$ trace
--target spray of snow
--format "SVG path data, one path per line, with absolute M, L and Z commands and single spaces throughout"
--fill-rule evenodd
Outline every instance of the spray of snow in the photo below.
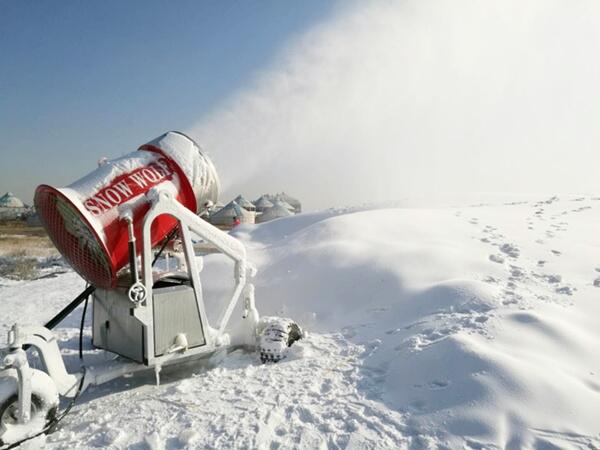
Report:
M 482 2 L 473 0 L 433 0 L 393 2 L 363 2 L 342 8 L 333 17 L 287 44 L 269 68 L 188 131 L 214 155 L 229 196 L 242 191 L 251 195 L 283 188 L 303 199 L 310 208 L 375 200 L 394 200 L 417 193 L 456 192 L 582 192 L 600 189 L 596 172 L 600 131 L 594 121 L 600 114 L 600 60 L 594 56 L 600 51 L 600 3 L 592 1 L 543 0 Z

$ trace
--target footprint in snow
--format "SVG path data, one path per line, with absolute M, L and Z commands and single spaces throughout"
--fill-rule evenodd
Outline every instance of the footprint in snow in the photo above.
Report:
M 450 383 L 449 381 L 439 380 L 435 380 L 428 383 L 427 386 L 430 390 L 437 390 L 444 389 L 448 387 L 449 387 Z
M 464 445 L 465 450 L 486 450 L 488 447 L 486 445 L 476 441 L 468 439 L 465 439 L 465 447 Z
M 514 244 L 509 243 L 505 243 L 500 246 L 500 251 L 512 258 L 518 258 L 520 254 L 520 251 L 518 247 Z
M 524 277 L 525 273 L 523 269 L 517 266 L 511 265 L 510 268 L 510 275 L 511 273 L 510 279 L 516 280 L 520 280 Z
M 491 254 L 493 255 L 489 255 L 489 260 L 493 261 L 494 262 L 499 263 L 501 264 L 505 262 L 505 260 L 503 256 L 498 254 Z
M 572 212 L 581 212 L 585 210 L 591 209 L 591 206 L 586 206 L 582 207 L 572 210 Z
M 557 284 L 562 282 L 562 276 L 560 275 L 544 275 L 543 277 L 548 283 L 553 284 Z
M 533 272 L 532 274 L 535 278 L 543 280 L 547 283 L 553 284 L 557 284 L 561 282 L 562 282 L 562 275 L 546 274 L 542 274 Z
M 321 393 L 323 394 L 327 393 L 331 391 L 333 387 L 332 382 L 331 380 L 327 379 L 321 385 Z
M 569 286 L 563 286 L 556 289 L 556 292 L 560 294 L 572 296 L 575 290 L 576 289 Z
M 594 280 L 593 285 L 596 287 L 600 287 L 600 277 L 599 277 Z
M 554 255 L 559 256 L 563 253 L 557 250 L 551 250 L 551 251 Z
M 500 280 L 492 276 L 487 276 L 487 277 L 483 279 L 483 282 L 491 284 L 497 284 L 501 281 Z
M 544 265 L 545 265 L 547 261 L 543 260 L 539 260 L 537 263 L 538 266 L 540 267 L 544 267 Z

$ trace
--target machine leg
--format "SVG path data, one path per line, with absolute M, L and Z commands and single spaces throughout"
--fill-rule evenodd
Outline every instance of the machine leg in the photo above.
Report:
M 17 418 L 19 423 L 26 423 L 30 420 L 31 404 L 31 398 L 32 390 L 31 385 L 32 371 L 28 363 L 26 352 L 22 349 L 16 349 L 4 358 L 4 364 L 7 366 L 16 369 L 18 377 L 18 411 Z
M 9 333 L 9 345 L 12 350 L 6 358 L 7 364 L 16 368 L 19 372 L 19 378 L 23 377 L 23 381 L 27 381 L 29 366 L 27 360 L 27 354 L 23 349 L 33 345 L 38 351 L 49 376 L 54 382 L 60 394 L 67 397 L 72 397 L 76 395 L 77 388 L 80 380 L 81 374 L 74 375 L 67 372 L 61 353 L 56 340 L 51 331 L 44 327 L 35 325 L 25 326 L 14 325 Z M 20 372 L 19 367 L 24 367 Z

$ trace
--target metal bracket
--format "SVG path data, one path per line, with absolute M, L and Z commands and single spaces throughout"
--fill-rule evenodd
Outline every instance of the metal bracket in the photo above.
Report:
M 17 417 L 18 423 L 26 423 L 30 420 L 31 404 L 31 396 L 32 390 L 31 385 L 32 371 L 28 363 L 26 352 L 20 348 L 15 350 L 14 350 L 4 358 L 4 363 L 6 367 L 16 369 L 18 377 L 18 413 Z

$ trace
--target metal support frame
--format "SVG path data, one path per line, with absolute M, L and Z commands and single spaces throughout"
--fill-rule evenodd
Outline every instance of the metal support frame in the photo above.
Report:
M 134 314 L 146 327 L 145 335 L 148 365 L 159 364 L 174 357 L 173 353 L 156 358 L 150 349 L 154 349 L 154 342 L 152 292 L 154 282 L 151 263 L 152 259 L 151 232 L 151 225 L 157 217 L 164 214 L 170 215 L 178 220 L 187 269 L 195 292 L 197 305 L 205 335 L 206 345 L 190 349 L 185 353 L 189 355 L 214 351 L 218 346 L 229 344 L 229 338 L 225 331 L 233 311 L 242 293 L 247 287 L 247 276 L 248 268 L 245 247 L 236 239 L 201 219 L 174 199 L 171 193 L 165 190 L 153 189 L 147 194 L 152 205 L 145 217 L 142 232 L 142 267 L 143 277 L 142 281 L 146 288 L 147 294 L 147 300 L 134 309 Z M 234 289 L 226 308 L 222 312 L 216 329 L 210 326 L 207 318 L 202 295 L 202 290 L 198 267 L 192 243 L 192 232 L 213 246 L 234 262 Z
M 76 395 L 77 387 L 81 378 L 81 374 L 69 374 L 66 369 L 56 340 L 52 332 L 43 326 L 35 325 L 20 326 L 15 324 L 9 332 L 9 347 L 13 350 L 4 358 L 4 365 L 7 367 L 12 367 L 16 369 L 19 375 L 19 399 L 21 402 L 21 378 L 25 381 L 30 380 L 30 374 L 27 378 L 27 370 L 31 370 L 28 363 L 26 352 L 22 349 L 27 346 L 32 346 L 37 349 L 43 364 L 48 374 L 54 382 L 60 395 L 67 397 L 72 397 Z
M 4 363 L 8 366 L 16 369 L 18 378 L 18 412 L 17 419 L 18 423 L 25 423 L 30 420 L 31 402 L 32 386 L 31 388 L 32 371 L 28 364 L 26 352 L 20 347 L 5 358 Z

